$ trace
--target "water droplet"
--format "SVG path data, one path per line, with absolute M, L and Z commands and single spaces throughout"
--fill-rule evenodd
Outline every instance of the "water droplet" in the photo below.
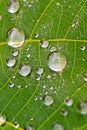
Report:
M 48 74 L 47 77 L 47 79 L 50 79 L 51 77 L 52 76 Z
M 84 78 L 84 82 L 85 80 L 87 83 L 87 74 L 85 74 Z
M 66 65 L 66 57 L 62 54 L 55 52 L 54 52 L 50 54 L 48 60 L 48 67 L 52 70 L 56 72 L 62 71 L 65 67 Z
M 35 33 L 34 36 L 36 38 L 40 37 L 39 36 L 39 33 Z
M 49 106 L 53 104 L 54 102 L 54 101 L 53 97 L 52 97 L 48 95 L 46 95 L 44 99 L 44 104 L 47 106 Z
M 63 110 L 62 108 L 61 113 L 63 116 L 67 116 L 68 115 L 68 111 L 64 109 Z
M 63 126 L 61 124 L 57 123 L 55 123 L 52 130 L 64 130 Z
M 19 89 L 23 86 L 20 85 L 18 85 L 17 88 Z
M 12 82 L 8 82 L 10 83 L 8 84 L 10 88 L 13 88 L 14 86 L 14 82 L 10 81 Z
M 10 57 L 6 59 L 6 65 L 9 67 L 13 67 L 16 63 L 16 59 L 11 57 Z
M 31 70 L 31 66 L 28 64 L 24 64 L 20 65 L 20 66 L 18 71 L 21 76 L 28 76 L 30 74 Z
M 8 12 L 11 13 L 15 13 L 19 10 L 20 6 L 19 0 L 10 0 L 8 4 Z
M 20 125 L 19 124 L 16 120 L 14 123 L 14 127 L 17 128 L 19 128 Z
M 50 48 L 50 52 L 55 52 L 57 50 L 55 46 L 53 46 Z
M 5 125 L 6 120 L 6 116 L 5 115 L 1 115 L 0 113 L 0 125 L 1 127 L 4 123 Z
M 26 54 L 27 58 L 30 58 L 31 54 L 27 54 L 27 56 Z
M 40 76 L 38 75 L 36 75 L 36 80 L 39 81 L 40 80 Z
M 84 115 L 87 114 L 87 101 L 82 101 L 78 103 L 78 111 L 82 114 Z
M 82 45 L 80 48 L 80 50 L 84 51 L 86 48 L 86 46 Z
M 43 68 L 41 67 L 39 67 L 36 69 L 36 73 L 39 75 L 41 75 L 43 72 Z
M 23 45 L 25 39 L 25 35 L 23 31 L 17 28 L 14 27 L 12 28 L 8 31 L 8 36 L 7 41 L 8 45 L 14 48 L 17 48 Z
M 13 50 L 12 53 L 13 56 L 18 56 L 18 52 L 19 54 L 18 50 Z
M 73 104 L 73 99 L 72 99 L 68 97 L 64 100 L 67 107 L 68 106 L 72 106 Z
M 47 48 L 49 46 L 49 42 L 45 40 L 42 40 L 40 41 L 41 45 L 42 48 Z
M 24 130 L 34 130 L 36 129 L 31 126 L 27 125 Z

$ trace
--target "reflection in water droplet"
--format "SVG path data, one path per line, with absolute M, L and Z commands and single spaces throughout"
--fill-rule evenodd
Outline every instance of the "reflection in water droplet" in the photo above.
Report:
M 24 130 L 34 130 L 36 129 L 31 126 L 27 125 Z
M 67 116 L 68 115 L 68 111 L 64 109 L 63 110 L 62 108 L 61 113 L 63 116 Z
M 42 40 L 40 41 L 41 45 L 42 48 L 47 48 L 49 46 L 49 42 L 45 40 Z
M 6 65 L 9 67 L 13 67 L 16 63 L 16 62 L 15 58 L 10 57 L 6 59 Z
M 52 97 L 48 95 L 46 95 L 44 99 L 44 105 L 49 106 L 53 104 L 54 102 L 54 101 L 53 97 Z
M 19 10 L 20 6 L 19 0 L 10 0 L 8 4 L 8 12 L 11 13 L 15 13 Z
M 63 126 L 61 124 L 57 123 L 55 123 L 52 130 L 64 130 Z
M 12 53 L 13 56 L 18 56 L 18 50 L 13 50 Z
M 72 106 L 73 104 L 73 99 L 72 99 L 68 97 L 64 100 L 67 107 L 68 106 Z
M 10 88 L 13 88 L 14 86 L 14 82 L 9 82 L 9 84 L 8 84 Z
M 62 71 L 65 67 L 66 65 L 66 57 L 63 55 L 59 53 L 55 52 L 54 52 L 50 54 L 48 60 L 48 67 L 52 70 L 56 72 Z
M 14 127 L 17 128 L 19 128 L 20 125 L 19 124 L 16 120 L 14 123 Z
M 55 46 L 51 46 L 50 51 L 51 52 L 53 52 L 57 50 Z
M 14 27 L 12 28 L 8 31 L 8 36 L 7 41 L 8 45 L 14 48 L 17 48 L 23 45 L 25 39 L 25 35 L 23 31 L 17 28 Z
M 20 65 L 20 66 L 18 71 L 21 76 L 28 76 L 31 72 L 31 66 L 28 64 L 24 64 Z
M 82 114 L 84 115 L 87 114 L 87 101 L 82 101 L 78 103 L 78 111 Z
M 80 50 L 84 51 L 86 48 L 86 46 L 82 45 L 80 48 Z
M 0 113 L 0 125 L 1 127 L 4 123 L 5 125 L 6 120 L 6 116 L 5 115 L 1 115 Z
M 36 73 L 39 75 L 41 75 L 43 72 L 43 68 L 41 67 L 39 67 L 36 69 Z
M 84 78 L 84 82 L 85 80 L 87 83 L 87 74 L 85 74 Z

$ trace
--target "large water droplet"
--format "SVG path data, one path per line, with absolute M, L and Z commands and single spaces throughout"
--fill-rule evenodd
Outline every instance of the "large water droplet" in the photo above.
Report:
M 72 99 L 68 97 L 64 100 L 67 107 L 68 106 L 72 106 L 73 104 L 73 99 Z
M 53 104 L 54 102 L 54 101 L 53 97 L 52 97 L 48 95 L 46 95 L 44 99 L 44 104 L 47 106 L 49 106 Z
M 49 42 L 45 40 L 42 40 L 40 41 L 41 45 L 42 48 L 47 48 L 49 46 Z
M 31 70 L 31 66 L 28 64 L 24 64 L 20 65 L 20 66 L 18 71 L 21 76 L 28 76 L 30 74 Z
M 5 125 L 6 120 L 6 116 L 0 114 L 0 125 L 1 127 L 4 123 Z
M 35 130 L 35 128 L 29 125 L 27 125 L 24 130 Z
M 13 50 L 12 53 L 13 56 L 18 56 L 18 50 Z
M 13 67 L 16 63 L 16 59 L 11 57 L 10 57 L 6 59 L 6 65 L 9 67 Z
M 81 101 L 80 103 L 79 101 L 78 107 L 78 111 L 82 114 L 84 115 L 87 114 L 87 101 Z
M 61 124 L 57 123 L 55 123 L 52 130 L 64 130 L 64 128 Z
M 43 72 L 43 68 L 41 67 L 39 67 L 36 69 L 36 73 L 39 75 L 41 75 Z
M 65 67 L 66 65 L 66 57 L 64 55 L 57 52 L 54 52 L 50 54 L 48 60 L 48 67 L 52 70 L 56 72 L 62 71 Z
M 23 31 L 17 28 L 14 27 L 12 28 L 8 31 L 8 36 L 7 41 L 8 45 L 14 48 L 17 48 L 23 45 L 25 39 L 25 35 Z
M 15 13 L 19 10 L 20 6 L 19 0 L 10 0 L 8 4 L 8 12 L 11 13 Z

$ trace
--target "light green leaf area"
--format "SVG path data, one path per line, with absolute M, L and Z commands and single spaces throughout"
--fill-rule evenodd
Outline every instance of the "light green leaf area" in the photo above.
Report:
M 87 130 L 87 115 L 79 112 L 77 107 L 79 102 L 87 100 L 87 82 L 83 80 L 86 73 L 87 75 L 87 0 L 26 0 L 26 2 L 20 0 L 20 8 L 18 12 L 14 14 L 12 14 L 7 11 L 7 7 L 9 0 L 0 0 L 0 113 L 6 116 L 6 122 L 4 126 L 0 126 L 0 130 L 15 130 L 14 123 L 15 121 L 19 123 L 20 127 L 19 126 L 18 130 L 23 130 L 27 124 L 28 125 L 33 127 L 37 130 L 55 130 L 53 126 L 56 123 L 61 124 L 65 130 Z M 8 30 L 13 27 L 17 27 L 23 29 L 25 33 L 26 37 L 24 45 L 22 47 L 18 48 L 19 54 L 16 58 L 16 65 L 11 68 L 6 65 L 6 58 L 12 55 L 13 48 L 7 45 L 7 34 Z M 50 69 L 47 64 L 48 59 L 50 52 L 50 47 L 55 46 L 58 52 L 66 57 L 66 65 L 64 69 L 60 72 L 55 72 Z M 30 64 L 32 68 L 31 74 L 25 77 L 19 75 L 18 70 L 20 64 Z M 51 96 L 54 101 L 52 105 L 48 106 L 44 105 L 44 99 L 46 94 Z M 36 70 L 39 66 L 43 67 L 43 73 L 40 78 L 40 81 L 36 80 Z M 49 47 L 44 49 L 40 45 L 40 39 L 44 39 L 49 41 Z M 66 106 L 64 100 L 68 97 L 74 100 L 72 106 Z M 15 84 L 13 88 L 10 88 L 8 84 L 12 81 Z M 63 109 L 69 114 L 65 115 L 64 116 Z M 80 50 L 83 45 L 85 48 L 84 50 Z M 27 54 L 31 54 L 29 58 L 27 58 Z M 39 34 L 36 39 L 35 34 Z M 21 88 L 17 88 L 20 84 Z

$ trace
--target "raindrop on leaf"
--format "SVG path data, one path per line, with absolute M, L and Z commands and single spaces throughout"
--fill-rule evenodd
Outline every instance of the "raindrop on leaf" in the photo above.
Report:
M 78 103 L 78 109 L 79 113 L 83 114 L 83 115 L 87 114 L 87 101 L 82 101 Z
M 49 106 L 53 104 L 54 102 L 54 100 L 52 96 L 48 95 L 46 95 L 44 99 L 44 104 L 45 106 Z
M 54 71 L 56 72 L 60 72 L 61 71 L 65 68 L 66 64 L 66 57 L 64 55 L 57 52 L 54 52 L 50 54 L 48 59 L 48 63 L 47 63 L 49 68 Z
M 11 13 L 15 13 L 19 10 L 20 6 L 19 0 L 10 0 L 8 4 L 8 12 Z
M 1 115 L 0 113 L 0 125 L 1 127 L 4 123 L 5 125 L 6 120 L 6 116 L 5 115 Z
M 31 66 L 28 64 L 23 64 L 19 66 L 19 68 L 18 73 L 22 76 L 28 76 L 31 72 Z
M 6 59 L 6 65 L 9 67 L 13 67 L 16 63 L 16 59 L 12 57 L 10 57 Z
M 55 123 L 52 130 L 64 130 L 64 128 L 61 124 L 57 123 Z
M 14 27 L 12 28 L 8 31 L 7 41 L 8 45 L 14 48 L 17 48 L 23 45 L 25 39 L 25 35 L 23 31 L 17 28 Z
M 47 48 L 49 46 L 49 42 L 45 40 L 42 40 L 40 41 L 41 45 L 42 48 Z

